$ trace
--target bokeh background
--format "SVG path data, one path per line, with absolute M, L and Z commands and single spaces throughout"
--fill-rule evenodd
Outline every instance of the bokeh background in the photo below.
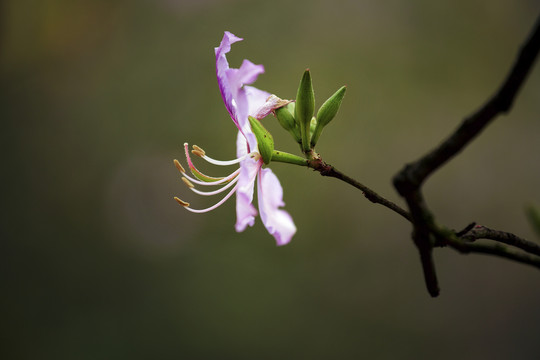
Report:
M 212 156 L 224 159 L 234 157 L 236 131 L 224 108 L 215 79 L 213 51 L 226 29 L 246 39 L 234 45 L 228 61 L 237 68 L 245 57 L 267 68 L 255 85 L 284 98 L 293 98 L 303 69 L 311 68 L 318 104 L 343 84 L 349 88 L 338 118 L 326 129 L 317 148 L 327 161 L 401 205 L 390 178 L 404 165 L 432 148 L 491 95 L 504 77 L 540 11 L 539 1 L 330 1 L 164 0 L 146 1 L 8 0 L 0 3 L 0 114 L 2 121 L 1 322 L 3 359 L 420 359 L 536 359 L 540 353 L 540 273 L 531 267 L 480 255 L 462 256 L 449 249 L 435 251 L 442 296 L 432 300 L 425 290 L 417 254 L 409 236 L 412 227 L 399 216 L 364 199 L 354 188 L 299 167 L 271 164 L 284 186 L 286 206 L 299 228 L 291 244 L 278 248 L 260 223 L 240 234 L 234 232 L 234 200 L 204 216 L 188 213 L 171 199 L 176 194 L 201 209 L 214 201 L 188 193 L 171 161 L 181 157 L 184 141 L 201 145 Z M 472 221 L 537 240 L 522 211 L 527 204 L 540 205 L 540 69 L 537 64 L 509 115 L 497 119 L 470 147 L 430 179 L 425 187 L 426 199 L 440 222 L 458 230 Z M 280 149 L 297 153 L 297 147 L 272 117 L 265 120 Z M 224 170 L 201 166 L 218 176 Z

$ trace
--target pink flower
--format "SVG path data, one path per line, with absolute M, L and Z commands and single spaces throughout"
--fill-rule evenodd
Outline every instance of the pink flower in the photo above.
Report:
M 191 208 L 190 204 L 175 197 L 177 201 L 189 211 L 197 213 L 202 213 L 210 211 L 218 207 L 236 192 L 236 207 L 237 219 L 235 227 L 237 232 L 244 231 L 248 225 L 253 226 L 257 212 L 253 204 L 254 185 L 257 180 L 258 202 L 258 207 L 263 224 L 279 245 L 287 244 L 295 233 L 296 228 L 290 215 L 279 207 L 284 206 L 282 188 L 276 175 L 268 168 L 263 168 L 263 161 L 259 152 L 256 138 L 251 129 L 248 116 L 253 116 L 260 120 L 278 106 L 276 98 L 266 92 L 250 86 L 264 70 L 263 65 L 256 65 L 248 60 L 244 60 L 239 69 L 230 68 L 226 56 L 230 50 L 233 43 L 243 40 L 226 31 L 219 47 L 215 48 L 216 62 L 216 70 L 219 88 L 226 107 L 233 121 L 239 130 L 237 138 L 237 158 L 229 161 L 219 161 L 208 157 L 202 149 L 194 145 L 192 152 L 200 157 L 213 164 L 223 166 L 239 164 L 239 168 L 226 177 L 218 178 L 208 176 L 199 171 L 193 164 L 189 154 L 188 143 L 184 144 L 187 162 L 194 177 L 189 176 L 177 160 L 173 161 L 183 176 L 182 180 L 196 193 L 202 195 L 215 195 L 232 188 L 219 202 L 209 208 L 198 210 Z M 221 186 L 217 190 L 205 192 L 195 189 L 195 184 L 203 186 Z

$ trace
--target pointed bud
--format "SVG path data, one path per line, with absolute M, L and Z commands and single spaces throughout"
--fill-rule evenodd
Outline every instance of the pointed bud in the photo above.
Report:
M 313 115 L 314 114 L 315 100 L 311 77 L 309 70 L 308 68 L 304 73 L 299 86 L 297 94 L 295 110 L 295 118 L 299 125 L 301 133 L 302 145 L 303 150 L 306 152 L 310 150 L 310 144 L 309 140 L 310 130 L 310 122 Z
M 317 114 L 317 126 L 316 126 L 311 139 L 311 145 L 313 148 L 316 144 L 321 134 L 324 127 L 333 120 L 339 109 L 346 91 L 346 86 L 343 86 L 332 95 L 320 108 Z
M 274 149 L 274 141 L 272 135 L 264 127 L 259 120 L 251 116 L 248 117 L 251 125 L 251 128 L 257 140 L 259 152 L 265 164 L 270 163 Z

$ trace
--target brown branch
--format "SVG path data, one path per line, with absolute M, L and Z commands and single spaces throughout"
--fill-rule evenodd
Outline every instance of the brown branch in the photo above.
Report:
M 368 187 L 363 184 L 339 171 L 334 167 L 324 162 L 318 154 L 312 153 L 311 158 L 308 162 L 308 166 L 321 174 L 322 176 L 333 177 L 343 181 L 362 191 L 364 196 L 373 203 L 382 205 L 397 213 L 411 222 L 410 214 L 408 212 L 391 201 L 383 197 Z
M 479 225 L 473 227 L 464 234 L 460 236 L 452 231 L 432 225 L 431 230 L 437 239 L 437 246 L 448 246 L 463 254 L 473 253 L 486 254 L 497 256 L 533 266 L 540 269 L 540 256 L 532 255 L 530 253 L 536 254 L 538 245 L 518 237 L 512 234 L 495 230 Z M 474 241 L 480 239 L 488 239 L 502 242 L 494 244 L 485 244 L 475 243 Z M 516 252 L 500 243 L 504 243 L 521 248 L 527 252 Z M 504 239 L 504 241 L 499 240 Z
M 437 296 L 439 292 L 433 261 L 431 254 L 434 243 L 431 236 L 434 226 L 432 216 L 423 198 L 421 187 L 426 178 L 462 150 L 498 115 L 509 111 L 519 90 L 522 86 L 532 67 L 540 50 L 540 18 L 539 18 L 530 36 L 521 49 L 516 61 L 509 74 L 495 95 L 476 112 L 464 120 L 458 128 L 444 141 L 438 146 L 415 162 L 405 166 L 393 179 L 394 185 L 399 194 L 404 197 L 409 207 L 413 225 L 413 239 L 420 253 L 424 275 L 429 293 L 433 296 Z M 470 244 L 458 242 L 454 244 L 464 250 L 496 254 L 499 248 L 487 248 L 478 244 Z M 515 260 L 518 258 L 505 249 L 504 256 Z M 452 240 L 448 243 L 452 246 Z
M 480 225 L 477 225 L 459 237 L 467 242 L 472 242 L 478 239 L 487 239 L 496 241 L 519 248 L 529 253 L 540 256 L 540 245 L 519 237 L 511 233 L 496 230 Z
M 540 269 L 540 257 L 539 257 L 525 253 L 520 253 L 512 251 L 505 247 L 498 244 L 493 245 L 487 244 L 465 243 L 453 242 L 448 244 L 451 245 L 449 246 L 463 254 L 474 253 L 485 254 L 497 256 L 501 257 L 521 263 L 530 265 Z

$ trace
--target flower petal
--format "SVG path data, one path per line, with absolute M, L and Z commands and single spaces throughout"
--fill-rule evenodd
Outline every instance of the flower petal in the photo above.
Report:
M 233 101 L 233 94 L 228 83 L 227 70 L 229 70 L 229 66 L 226 55 L 231 49 L 231 45 L 236 42 L 243 40 L 243 39 L 236 36 L 230 32 L 226 31 L 218 48 L 215 48 L 216 62 L 216 71 L 219 88 L 226 107 L 232 119 L 238 126 L 236 112 L 236 107 Z
M 278 246 L 284 245 L 290 242 L 291 238 L 296 232 L 296 227 L 289 213 L 278 208 L 285 205 L 283 201 L 283 191 L 277 176 L 268 168 L 259 170 L 258 189 L 258 203 L 260 215 L 263 223 L 268 231 L 275 239 Z
M 236 207 L 237 217 L 237 221 L 235 227 L 237 232 L 243 232 L 247 226 L 253 226 L 257 212 L 255 208 L 252 204 L 253 198 L 254 184 L 258 171 L 262 165 L 260 160 L 257 161 L 250 157 L 248 157 L 240 163 L 240 172 L 237 187 L 236 197 L 237 201 Z M 239 133 L 239 138 L 242 137 Z
M 248 136 L 251 131 L 248 119 L 248 115 L 252 115 L 255 111 L 263 105 L 270 94 L 264 91 L 246 85 L 255 82 L 259 74 L 265 73 L 263 65 L 256 65 L 245 59 L 239 69 L 230 68 L 225 55 L 230 51 L 232 43 L 242 40 L 229 32 L 225 32 L 224 36 L 218 48 L 215 48 L 216 58 L 216 70 L 219 88 L 226 107 L 237 128 L 244 134 L 249 144 L 249 151 L 256 150 L 256 142 L 253 137 Z

